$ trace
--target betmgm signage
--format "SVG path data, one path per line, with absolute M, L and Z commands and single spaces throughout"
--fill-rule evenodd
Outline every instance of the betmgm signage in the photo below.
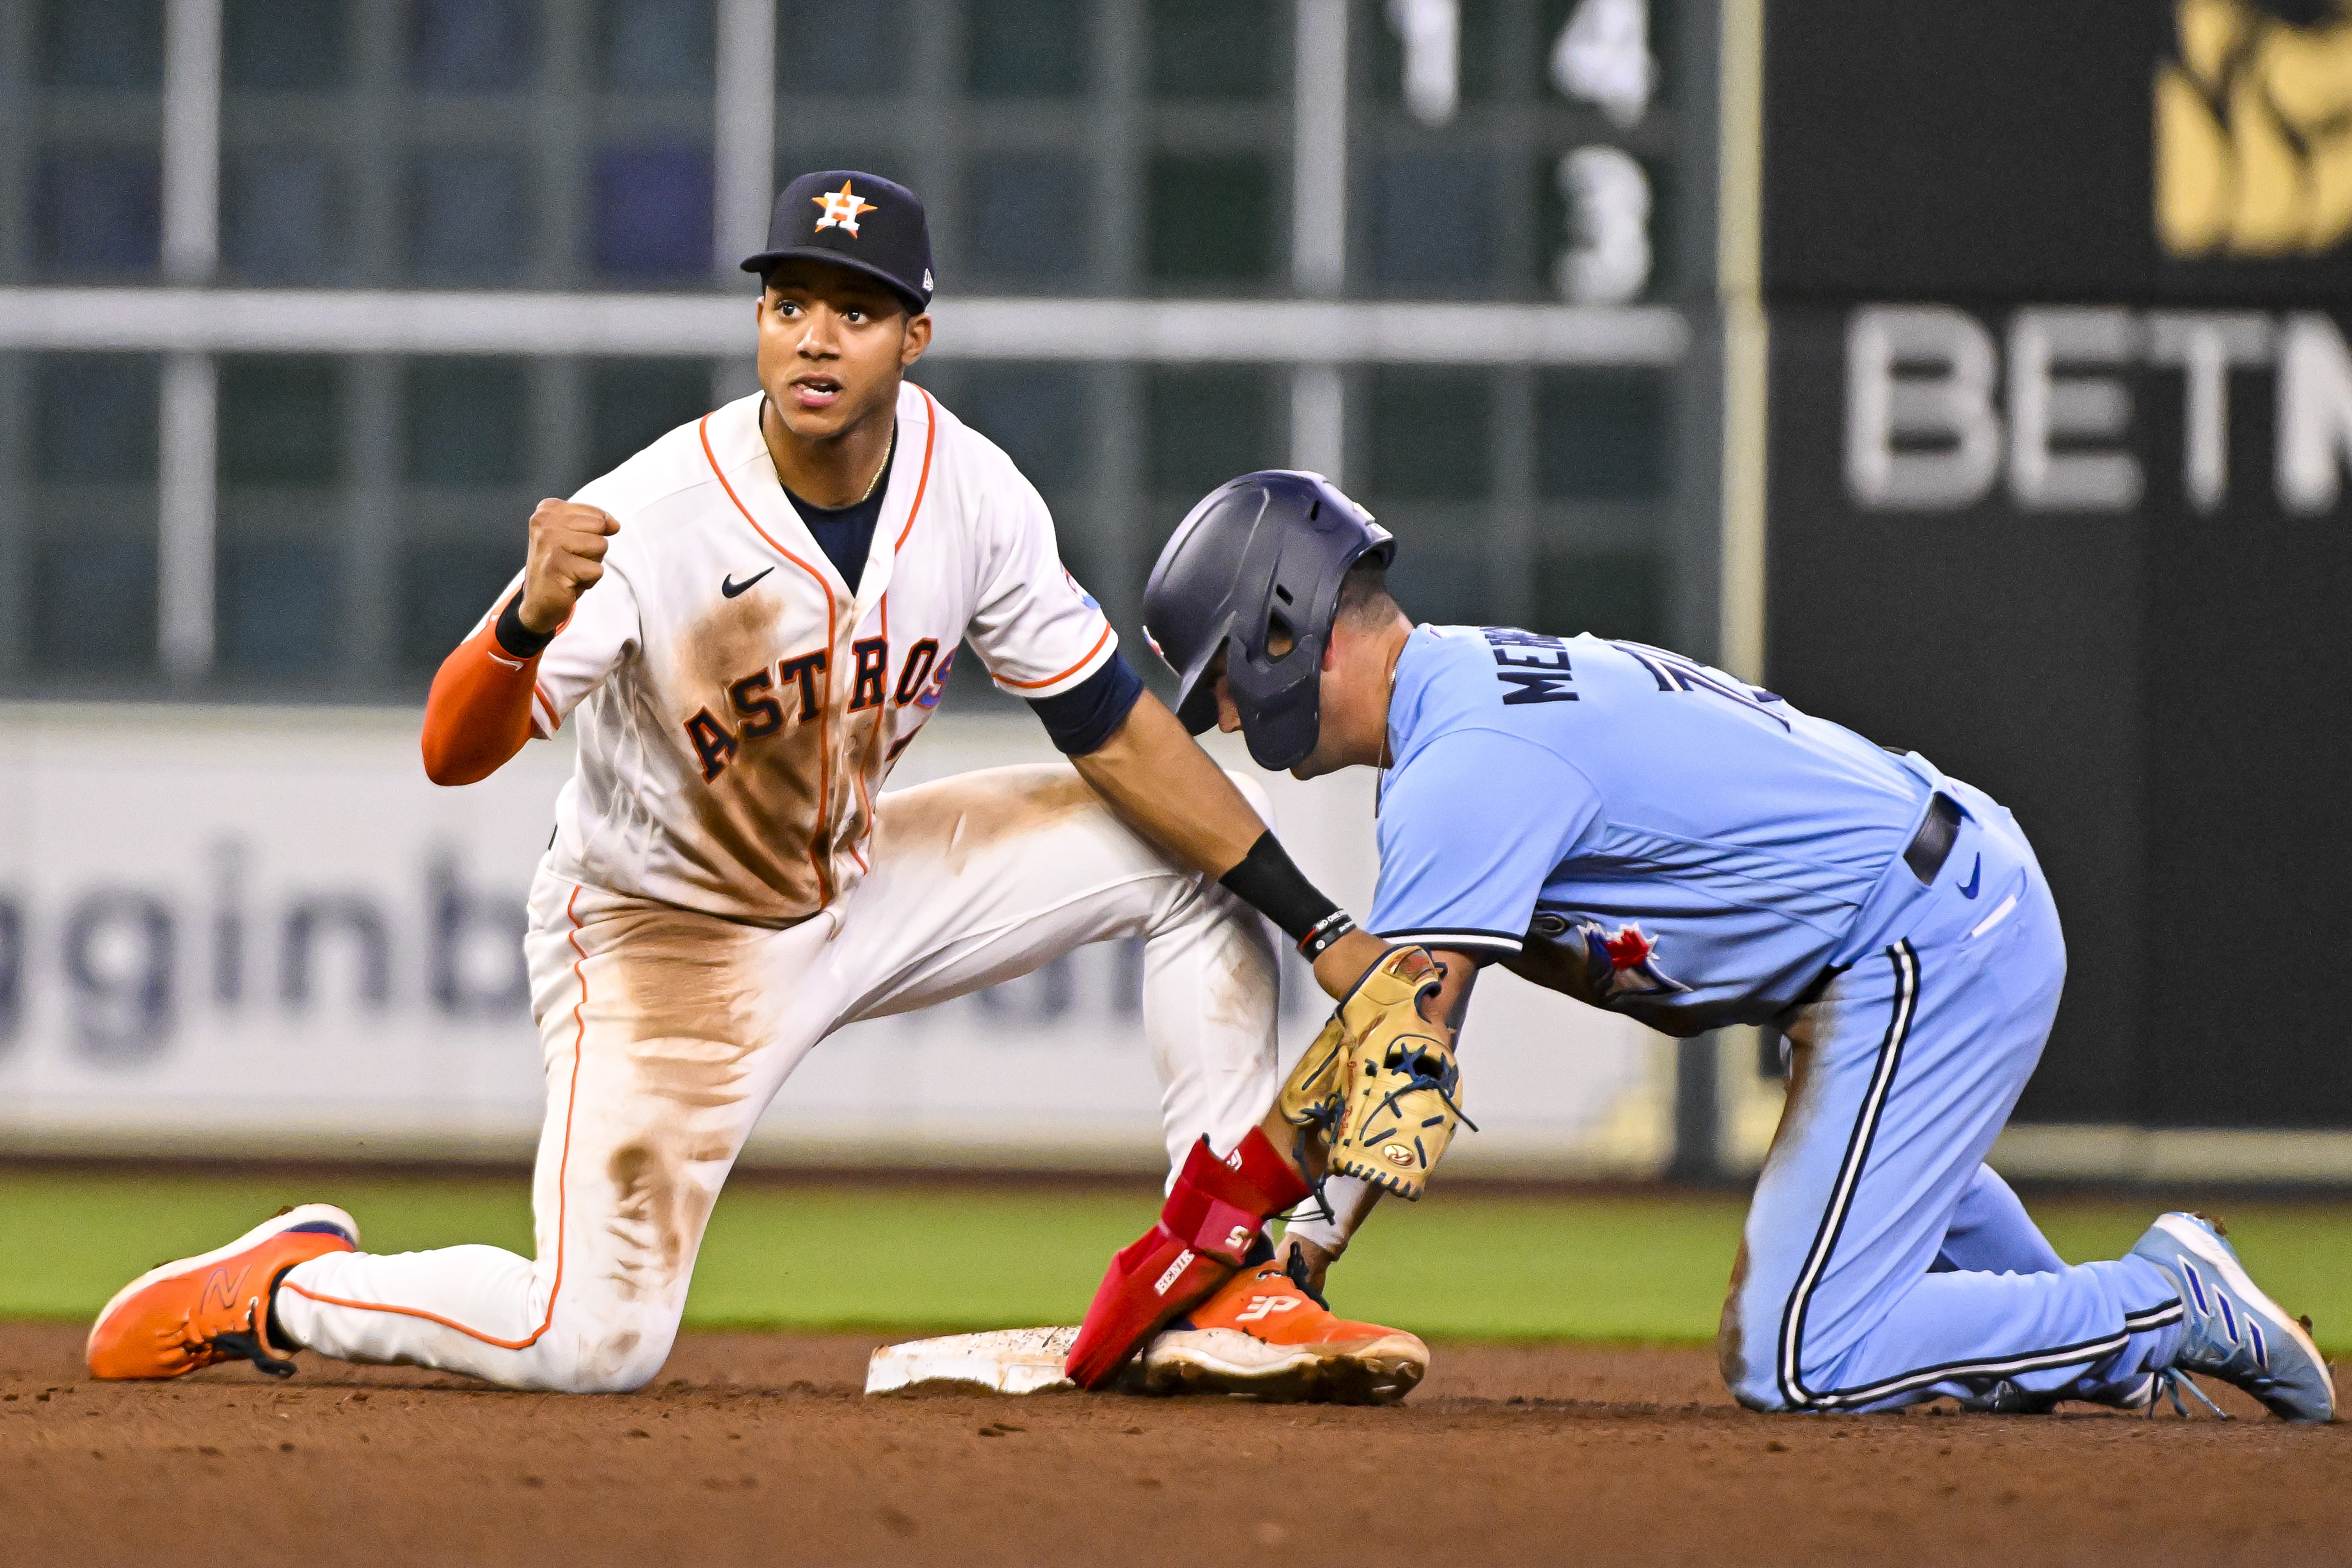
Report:
M 2307 1019 L 2326 1015 L 2352 930 L 2352 824 L 2339 808 L 2352 732 L 2315 697 L 2352 680 L 2341 599 L 2352 574 L 2352 0 L 2191 0 L 2125 7 L 2091 0 L 1982 0 L 1965 7 L 1894 7 L 1845 0 L 1766 5 L 1760 285 L 1767 317 L 1765 680 L 1796 702 L 1926 754 L 2011 805 L 2037 847 L 2065 919 L 2070 975 L 2056 1032 L 2020 1110 L 2026 1121 L 2145 1129 L 2352 1130 L 2352 1087 Z M 2216 986 L 2182 977 L 2180 957 L 2240 931 L 2263 933 L 2260 982 Z
M 2352 349 L 2326 314 L 2154 310 L 2105 307 L 2020 306 L 1995 325 L 1952 306 L 1869 305 L 1852 310 L 1845 331 L 1843 474 L 1854 504 L 1874 511 L 1952 511 L 1974 507 L 2000 490 L 2019 512 L 2135 512 L 2151 484 L 2176 483 L 2191 510 L 2210 515 L 2229 500 L 2232 373 L 2266 374 L 2273 412 L 2267 479 L 2281 512 L 2303 517 L 2336 509 L 2352 450 Z M 2136 385 L 2162 393 L 2160 379 L 2173 383 L 2182 438 L 2174 474 L 2155 474 L 2135 449 Z

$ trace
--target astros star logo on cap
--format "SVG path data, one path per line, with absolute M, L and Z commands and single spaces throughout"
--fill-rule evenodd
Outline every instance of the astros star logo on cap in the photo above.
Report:
M 815 226 L 816 231 L 836 226 L 854 237 L 860 233 L 856 218 L 862 213 L 878 209 L 852 192 L 850 181 L 845 180 L 839 192 L 829 192 L 809 198 L 823 209 L 823 216 Z

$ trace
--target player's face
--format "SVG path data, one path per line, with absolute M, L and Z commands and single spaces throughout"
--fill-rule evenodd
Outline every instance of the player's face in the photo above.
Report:
M 803 440 L 829 440 L 893 410 L 900 378 L 928 345 L 931 322 L 928 315 L 909 317 L 902 301 L 885 286 L 849 268 L 796 259 L 777 268 L 759 306 L 758 363 L 761 384 L 787 431 Z

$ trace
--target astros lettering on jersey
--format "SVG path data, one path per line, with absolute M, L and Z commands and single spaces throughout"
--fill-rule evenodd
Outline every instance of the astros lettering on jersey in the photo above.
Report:
M 894 763 L 935 710 L 957 645 L 967 637 L 1000 688 L 1025 698 L 1050 697 L 1081 683 L 1112 656 L 1118 641 L 1102 611 L 1061 565 L 1046 505 L 1003 451 L 910 384 L 898 395 L 898 451 L 858 593 L 851 594 L 781 487 L 759 426 L 761 395 L 750 395 L 666 436 L 575 496 L 621 522 L 598 581 L 540 658 L 530 715 L 534 733 L 549 737 L 577 710 L 581 761 L 559 800 L 551 869 L 564 879 L 734 920 L 773 925 L 806 917 L 835 900 L 866 871 L 875 797 Z

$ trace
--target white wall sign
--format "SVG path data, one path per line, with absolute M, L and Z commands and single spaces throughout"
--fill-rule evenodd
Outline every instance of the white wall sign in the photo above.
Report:
M 540 1123 L 541 1080 L 517 945 L 525 895 L 570 759 L 565 743 L 537 745 L 488 783 L 446 791 L 422 778 L 413 712 L 340 710 L 0 707 L 0 1150 L 511 1158 L 528 1151 Z M 923 1012 L 853 1026 L 823 1044 L 786 1087 L 793 1136 L 772 1112 L 747 1159 L 802 1163 L 1144 1166 L 1158 1161 L 1156 1089 L 1140 1040 L 1135 952 L 1109 943 L 1076 953 L 1029 977 Z M 1549 995 L 1497 972 L 1484 978 L 1464 1046 L 1467 1108 L 1486 1131 L 1457 1143 L 1459 1169 L 1646 1173 L 1670 1152 L 1670 1048 L 1639 1027 Z M 1374 879 L 1370 774 L 1303 784 L 1270 778 L 1286 840 L 1310 875 L 1361 912 Z M 942 717 L 909 752 L 893 784 L 1052 754 L 1031 721 Z M 1301 1049 L 1326 1011 L 1301 966 L 1286 978 L 1286 1046 Z

